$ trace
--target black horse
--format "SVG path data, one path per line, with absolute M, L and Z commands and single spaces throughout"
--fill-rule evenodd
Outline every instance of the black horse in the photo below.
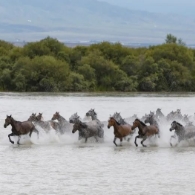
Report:
M 12 133 L 8 135 L 8 137 L 11 143 L 14 144 L 14 141 L 11 140 L 10 136 L 18 136 L 18 140 L 17 142 L 19 145 L 19 142 L 22 134 L 23 135 L 30 133 L 29 134 L 30 138 L 33 131 L 37 133 L 38 136 L 39 134 L 39 133 L 37 129 L 35 128 L 34 124 L 30 121 L 26 121 L 22 122 L 14 120 L 12 116 L 10 115 L 11 116 L 7 116 L 5 120 L 4 127 L 5 128 L 9 125 L 13 126 L 12 127 L 11 132 L 12 130 Z

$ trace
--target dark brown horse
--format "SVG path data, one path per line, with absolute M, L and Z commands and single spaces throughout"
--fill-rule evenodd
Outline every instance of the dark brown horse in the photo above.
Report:
M 23 135 L 30 133 L 29 134 L 30 138 L 33 131 L 37 133 L 38 136 L 39 134 L 39 133 L 37 129 L 35 128 L 34 124 L 30 121 L 26 121 L 22 122 L 14 120 L 12 116 L 10 115 L 11 116 L 7 116 L 5 120 L 4 127 L 5 128 L 9 125 L 13 126 L 12 127 L 11 132 L 12 130 L 12 133 L 8 135 L 9 139 L 12 144 L 14 144 L 14 140 L 13 142 L 10 138 L 10 136 L 18 136 L 18 140 L 17 142 L 19 145 L 19 142 L 22 134 Z
M 139 130 L 138 132 L 138 136 L 135 137 L 135 142 L 134 142 L 137 148 L 138 145 L 136 141 L 137 139 L 138 138 L 142 138 L 142 139 L 141 143 L 143 147 L 145 147 L 147 146 L 142 143 L 147 139 L 147 138 L 157 134 L 159 133 L 159 131 L 157 127 L 153 125 L 148 126 L 144 123 L 138 119 L 135 119 L 135 121 L 133 123 L 132 129 L 135 129 L 137 126 Z
M 128 124 L 120 125 L 120 123 L 119 123 L 112 117 L 110 117 L 109 121 L 108 119 L 108 123 L 107 127 L 110 128 L 112 125 L 114 129 L 114 134 L 115 136 L 113 142 L 117 147 L 118 145 L 116 143 L 116 139 L 119 138 L 120 140 L 121 145 L 122 143 L 123 138 L 129 135 L 134 133 L 134 131 L 132 129 L 131 125 Z M 129 142 L 129 139 L 128 140 Z

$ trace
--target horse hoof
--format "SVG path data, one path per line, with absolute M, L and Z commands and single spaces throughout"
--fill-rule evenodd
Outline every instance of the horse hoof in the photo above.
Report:
M 10 142 L 13 144 L 14 144 L 14 141 Z
M 170 143 L 171 148 L 172 146 L 172 144 Z

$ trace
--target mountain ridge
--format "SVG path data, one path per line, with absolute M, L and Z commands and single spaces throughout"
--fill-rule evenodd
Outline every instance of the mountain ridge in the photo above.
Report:
M 81 1 L 77 0 L 58 0 L 58 4 L 53 0 L 48 0 L 46 5 L 43 0 L 36 0 L 28 2 L 24 0 L 15 0 L 13 5 L 13 0 L 8 0 L 6 1 L 0 0 L 0 35 L 3 39 L 12 41 L 16 40 L 34 41 L 45 37 L 46 36 L 53 36 L 63 41 L 68 40 L 99 40 L 135 42 L 162 42 L 165 38 L 166 34 L 171 33 L 181 38 L 186 42 L 192 42 L 195 38 L 195 36 L 193 32 L 195 28 L 195 20 L 193 17 L 171 14 L 164 14 L 152 13 L 144 11 L 137 11 L 124 8 L 104 2 L 102 2 L 95 0 L 85 0 Z

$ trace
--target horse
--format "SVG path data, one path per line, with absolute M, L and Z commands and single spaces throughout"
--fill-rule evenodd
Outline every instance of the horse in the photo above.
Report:
M 62 134 L 64 134 L 66 130 L 72 127 L 72 124 L 71 124 L 63 117 L 58 113 L 60 112 L 55 112 L 57 113 L 53 114 L 53 116 L 51 120 L 54 121 L 52 120 L 57 120 L 59 124 L 59 132 Z
M 99 130 L 98 131 L 98 133 L 99 137 L 103 138 L 104 136 L 104 130 L 102 129 L 102 125 L 96 120 L 92 120 L 94 121 L 84 122 L 82 123 L 85 124 L 90 128 L 94 130 L 93 131 Z M 78 121 L 78 122 L 81 121 L 81 120 L 77 113 L 74 114 L 70 116 L 72 117 L 69 118 L 69 122 L 74 124 L 75 123 Z M 83 136 L 81 132 L 79 130 L 79 138 L 80 140 Z
M 110 128 L 112 125 L 114 129 L 114 138 L 113 142 L 117 147 L 118 145 L 116 143 L 116 139 L 119 138 L 120 140 L 121 145 L 120 143 L 121 146 L 122 144 L 122 142 L 123 138 L 124 138 L 129 135 L 133 134 L 135 132 L 132 129 L 131 125 L 127 124 L 122 125 L 116 121 L 114 117 L 110 117 L 108 121 L 108 123 L 107 127 Z M 129 137 L 128 142 L 130 139 Z
M 177 135 L 178 139 L 178 143 L 183 140 L 185 140 L 189 139 L 193 137 L 195 137 L 195 126 L 191 125 L 189 126 L 185 126 L 185 127 L 178 122 L 177 121 L 173 121 L 171 124 L 170 131 L 171 131 L 175 130 L 175 134 L 171 136 L 170 140 L 170 144 L 172 147 L 171 139 L 176 137 Z
M 77 115 L 79 114 L 75 113 L 72 115 L 71 116 L 69 119 L 70 124 L 71 123 L 74 123 L 78 120 L 82 120 L 79 118 L 81 117 Z
M 127 124 L 127 123 L 122 117 L 120 114 L 121 113 L 115 112 L 112 117 L 119 123 L 122 125 Z
M 160 108 L 157 108 L 156 113 L 156 118 L 160 119 L 164 119 L 165 117 Z
M 166 118 L 167 118 L 168 121 L 173 120 L 182 120 L 183 116 L 182 117 L 181 111 L 182 110 L 178 109 L 174 112 L 175 111 L 172 111 L 168 114 Z
M 154 116 L 154 114 L 149 114 L 146 118 L 144 122 L 147 123 L 149 123 L 151 125 L 156 126 L 157 129 L 158 127 L 158 136 L 160 139 L 160 130 L 159 125 L 157 121 Z
M 82 122 L 79 120 L 77 120 L 74 124 L 73 126 L 72 133 L 75 133 L 78 129 L 79 133 L 79 139 L 84 138 L 85 138 L 85 143 L 86 143 L 89 137 L 94 137 L 97 143 L 98 141 L 98 136 L 99 138 L 103 138 L 104 137 L 100 136 L 99 130 L 97 128 L 93 128 L 87 125 L 87 123 Z
M 92 120 L 92 121 L 96 121 L 103 127 L 104 126 L 101 122 L 97 117 L 97 114 L 94 109 L 90 109 L 86 114 L 86 116 L 90 117 L 88 116 L 90 116 Z
M 40 113 L 39 114 L 35 116 L 35 114 L 32 114 L 29 119 L 33 120 L 34 124 L 39 126 L 43 129 L 48 133 L 52 128 L 57 131 L 58 131 L 59 126 L 58 123 L 51 120 L 45 121 L 43 121 L 43 115 L 44 114 Z
M 159 131 L 157 127 L 153 125 L 148 126 L 144 123 L 138 119 L 135 119 L 135 121 L 133 123 L 132 129 L 134 130 L 137 126 L 139 130 L 138 133 L 139 134 L 135 137 L 135 141 L 134 142 L 137 148 L 138 145 L 136 141 L 137 139 L 138 138 L 142 138 L 142 139 L 141 143 L 143 147 L 145 147 L 147 146 L 142 143 L 147 139 L 147 138 L 157 134 L 159 133 Z
M 8 128 L 6 127 L 10 125 L 12 126 L 11 132 L 12 130 L 12 133 L 8 135 L 9 141 L 13 144 L 14 144 L 14 140 L 13 142 L 10 137 L 13 136 L 18 136 L 18 140 L 17 143 L 18 145 L 21 143 L 19 143 L 21 136 L 21 135 L 25 135 L 25 134 L 29 133 L 30 138 L 31 136 L 33 131 L 37 133 L 37 135 L 39 135 L 39 131 L 35 128 L 34 124 L 30 121 L 26 121 L 22 122 L 14 120 L 14 118 L 10 115 L 11 116 L 7 116 L 5 120 L 4 127 L 4 128 Z

